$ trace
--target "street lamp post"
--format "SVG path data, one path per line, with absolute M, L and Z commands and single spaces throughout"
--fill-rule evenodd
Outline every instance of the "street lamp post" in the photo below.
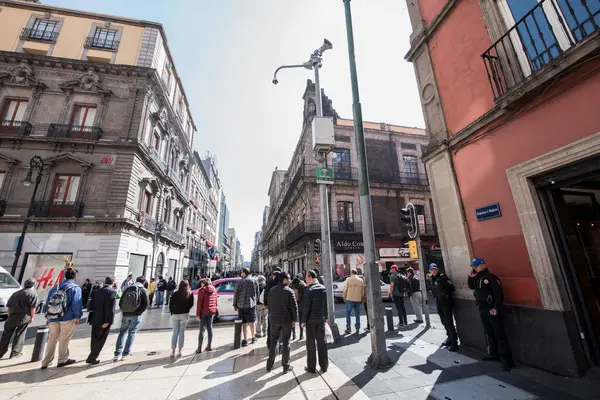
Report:
M 344 0 L 351 81 L 352 85 L 353 103 L 354 129 L 358 160 L 358 172 L 360 209 L 361 215 L 367 279 L 367 291 L 370 295 L 367 299 L 367 305 L 371 327 L 371 346 L 372 352 L 366 363 L 374 368 L 385 368 L 391 366 L 391 361 L 388 355 L 383 321 L 384 321 L 379 272 L 379 268 L 376 259 L 372 212 L 366 150 L 363 126 L 362 112 L 359 94 L 352 22 L 350 0 Z
M 36 155 L 30 159 L 30 167 L 26 177 L 22 184 L 28 188 L 32 183 L 32 177 L 34 170 L 37 170 L 37 176 L 36 176 L 34 189 L 32 194 L 20 237 L 19 238 L 15 252 L 15 257 L 11 271 L 11 274 L 14 278 L 17 268 L 27 230 L 31 217 L 34 213 L 35 198 L 42 178 L 44 165 L 42 158 Z M 20 271 L 19 282 L 22 280 L 23 270 Z
M 161 236 L 164 225 L 165 224 L 161 221 L 157 221 L 156 224 L 155 229 L 155 233 L 153 243 L 153 247 L 151 263 L 151 274 L 150 279 L 156 273 L 155 258 L 155 256 L 158 239 Z M 161 270 L 161 274 L 162 276 L 162 272 Z
M 320 185 L 321 231 L 321 235 L 323 279 L 327 290 L 328 310 L 329 317 L 328 323 L 335 338 L 339 336 L 339 330 L 335 321 L 335 307 L 333 293 L 333 275 L 332 266 L 336 264 L 331 249 L 330 224 L 327 188 L 327 184 L 321 183 Z M 333 48 L 332 43 L 325 39 L 323 45 L 312 53 L 309 60 L 303 64 L 281 66 L 275 71 L 273 79 L 273 84 L 278 84 L 277 74 L 281 69 L 294 68 L 305 68 L 310 70 L 314 70 L 315 78 L 316 112 L 316 117 L 322 117 L 323 113 L 322 94 L 320 84 L 319 69 L 322 65 L 322 54 L 326 51 Z M 319 162 L 321 167 L 325 168 L 327 152 L 320 151 L 315 154 L 315 159 Z

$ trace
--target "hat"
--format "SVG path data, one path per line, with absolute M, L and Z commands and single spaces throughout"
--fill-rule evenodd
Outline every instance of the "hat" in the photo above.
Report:
M 398 266 L 394 264 L 393 266 L 392 264 L 391 268 L 390 266 L 391 270 L 396 270 L 396 271 L 398 270 Z
M 437 269 L 435 270 L 439 269 L 437 264 L 433 263 L 431 264 L 430 264 L 429 268 L 430 272 L 432 269 Z
M 483 264 L 485 264 L 485 261 L 481 258 L 473 258 L 471 266 L 473 267 L 477 267 Z

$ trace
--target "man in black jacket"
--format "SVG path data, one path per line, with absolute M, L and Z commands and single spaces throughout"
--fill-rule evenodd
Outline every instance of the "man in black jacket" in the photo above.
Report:
M 503 369 L 508 371 L 514 366 L 509 343 L 506 336 L 502 318 L 504 297 L 500 279 L 488 270 L 484 260 L 480 258 L 475 258 L 471 264 L 472 270 L 468 277 L 468 287 L 474 290 L 474 294 L 487 340 L 489 353 L 482 360 L 489 361 L 501 360 Z
M 268 314 L 268 296 L 269 291 L 279 283 L 279 274 L 281 273 L 281 269 L 279 267 L 275 267 L 272 272 L 271 279 L 267 281 L 264 291 L 264 309 L 266 309 Z M 270 319 L 270 313 L 267 317 L 267 347 L 270 347 L 271 341 L 270 328 L 271 324 Z
M 269 355 L 266 366 L 269 373 L 272 369 L 274 364 L 277 344 L 281 335 L 283 344 L 282 353 L 282 364 L 284 373 L 292 369 L 289 359 L 290 357 L 290 348 L 289 344 L 292 328 L 294 326 L 298 313 L 296 300 L 293 290 L 288 287 L 290 280 L 289 274 L 283 272 L 279 274 L 279 283 L 268 292 L 268 304 L 270 304 L 269 313 L 271 327 L 270 336 L 272 340 L 269 347 Z
M 86 361 L 87 364 L 95 365 L 99 363 L 98 357 L 104 346 L 114 319 L 116 299 L 116 295 L 115 291 L 112 287 L 114 279 L 110 277 L 105 277 L 104 286 L 100 289 L 92 292 L 89 303 L 89 314 L 88 318 L 89 322 L 92 327 L 91 334 L 90 353 Z
M 440 273 L 437 264 L 432 263 L 429 268 L 432 278 L 432 288 L 436 301 L 437 308 L 439 316 L 447 334 L 447 339 L 441 344 L 444 346 L 448 346 L 448 351 L 455 352 L 459 350 L 457 333 L 454 325 L 453 310 L 453 300 L 455 288 L 449 278 L 444 273 Z
M 325 340 L 325 323 L 327 323 L 327 294 L 325 286 L 318 282 L 317 275 L 314 271 L 310 270 L 305 274 L 305 279 L 308 286 L 304 292 L 301 326 L 306 329 L 307 366 L 305 370 L 310 373 L 316 373 L 317 351 L 320 368 L 322 372 L 326 372 L 328 368 L 328 357 L 327 348 Z

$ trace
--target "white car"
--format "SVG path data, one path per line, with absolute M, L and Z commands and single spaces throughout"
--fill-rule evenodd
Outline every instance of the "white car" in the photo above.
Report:
M 216 280 L 212 283 L 216 290 L 218 295 L 217 306 L 217 311 L 216 318 L 234 318 L 238 316 L 238 314 L 233 307 L 233 296 L 237 282 L 242 279 L 238 276 L 233 278 L 228 278 Z M 196 315 L 196 310 L 198 302 L 198 290 L 193 290 L 194 298 L 194 305 L 190 311 L 190 316 L 195 317 Z
M 8 271 L 1 267 L 0 268 L 0 319 L 6 319 L 8 315 L 8 309 L 7 304 L 8 300 L 13 293 L 21 289 L 21 285 L 12 277 Z
M 334 299 L 338 301 L 343 301 L 343 292 L 346 280 L 350 277 L 346 276 L 338 280 L 333 282 L 333 289 Z M 382 300 L 384 301 L 389 300 L 388 292 L 389 294 L 390 285 L 380 280 L 381 289 L 382 293 Z M 363 278 L 363 275 L 358 277 Z

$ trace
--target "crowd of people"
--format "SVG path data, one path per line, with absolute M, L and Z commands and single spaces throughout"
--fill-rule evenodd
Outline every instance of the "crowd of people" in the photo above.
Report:
M 118 288 L 113 277 L 106 277 L 102 286 L 97 282 L 93 287 L 87 278 L 81 287 L 76 283 L 77 272 L 73 269 L 66 269 L 62 283 L 50 289 L 45 304 L 45 315 L 49 328 L 49 336 L 41 368 L 46 369 L 53 363 L 58 345 L 57 367 L 62 367 L 76 363 L 69 355 L 69 343 L 82 318 L 84 306 L 89 310 L 88 322 L 91 326 L 90 352 L 86 362 L 91 365 L 96 365 L 114 322 L 117 301 L 122 314 L 113 360 L 117 362 L 132 356 L 132 347 L 144 313 L 151 307 L 155 296 L 157 307 L 167 306 L 172 320 L 171 358 L 181 357 L 185 339 L 185 330 L 194 301 L 192 290 L 198 289 L 196 316 L 199 322 L 198 344 L 195 354 L 212 350 L 213 320 L 217 312 L 217 292 L 210 278 L 185 276 L 177 285 L 171 277 L 167 280 L 160 276 L 147 281 L 143 275 L 134 279 L 131 273 Z M 326 339 L 328 328 L 327 292 L 318 269 L 310 270 L 293 277 L 276 267 L 268 277 L 252 275 L 249 269 L 244 268 L 235 289 L 232 305 L 242 323 L 243 347 L 256 343 L 259 338 L 266 337 L 269 354 L 266 366 L 267 371 L 273 370 L 277 349 L 281 354 L 284 373 L 294 368 L 290 362 L 290 340 L 306 338 L 307 363 L 305 370 L 310 373 L 316 373 L 317 360 L 322 371 L 327 371 L 328 365 Z M 514 365 L 501 317 L 503 296 L 500 280 L 488 271 L 483 259 L 477 258 L 472 262 L 467 285 L 473 290 L 489 347 L 485 360 L 500 360 L 504 369 L 508 370 Z M 34 318 L 38 303 L 34 278 L 24 281 L 23 288 L 12 295 L 8 301 L 9 314 L 0 343 L 0 359 L 7 352 L 12 338 L 11 358 L 21 357 L 25 331 Z M 450 351 L 458 351 L 458 337 L 454 323 L 454 287 L 451 281 L 434 263 L 429 268 L 432 289 L 441 321 L 448 336 L 442 344 Z M 408 323 L 403 299 L 409 297 L 415 311 L 416 323 L 422 322 L 422 293 L 418 276 L 411 267 L 403 275 L 394 264 L 388 296 L 393 299 L 398 310 L 400 328 Z M 346 333 L 352 333 L 351 315 L 354 311 L 356 333 L 360 333 L 360 305 L 364 304 L 367 312 L 365 282 L 354 268 L 344 286 L 343 297 L 346 303 Z M 207 335 L 207 346 L 203 348 L 205 331 Z

